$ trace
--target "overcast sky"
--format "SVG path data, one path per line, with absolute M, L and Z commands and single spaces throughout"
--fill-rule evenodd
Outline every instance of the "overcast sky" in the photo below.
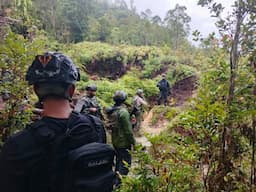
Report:
M 164 18 L 168 10 L 173 9 L 178 2 L 179 5 L 183 5 L 187 7 L 187 12 L 186 12 L 191 18 L 192 19 L 190 24 L 191 30 L 191 32 L 197 29 L 198 30 L 202 33 L 204 37 L 208 35 L 210 33 L 214 31 L 217 32 L 217 31 L 214 24 L 215 23 L 215 19 L 211 18 L 209 10 L 205 7 L 198 6 L 197 4 L 198 0 L 134 0 L 134 3 L 137 8 L 137 12 L 141 13 L 139 12 L 146 10 L 148 7 L 153 13 L 153 15 L 158 15 L 163 18 Z M 230 12 L 233 0 L 219 0 L 223 5 L 223 6 L 227 8 L 225 9 Z M 131 0 L 127 0 L 128 3 Z

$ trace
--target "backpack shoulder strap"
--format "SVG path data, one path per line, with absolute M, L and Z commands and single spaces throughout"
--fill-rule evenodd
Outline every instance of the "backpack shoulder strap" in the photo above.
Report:
M 36 139 L 37 140 L 40 142 L 50 142 L 50 141 L 55 139 L 56 136 L 57 138 L 57 134 L 55 130 L 48 126 L 46 122 L 42 119 L 41 119 L 29 125 L 28 124 L 28 128 L 32 130 L 32 132 Z M 69 133 L 74 129 L 70 127 L 71 122 L 73 122 L 73 120 L 77 118 L 78 114 L 79 113 L 73 112 L 69 115 L 68 122 L 67 122 L 65 134 L 64 133 L 61 137 L 63 140 L 65 136 L 66 138 L 69 134 Z M 55 140 L 54 143 L 55 146 L 57 144 Z
M 48 144 L 52 141 L 53 141 L 56 136 L 56 132 L 52 129 L 47 126 L 46 122 L 43 121 L 43 120 L 39 120 L 27 126 L 27 129 L 29 129 L 34 137 L 35 137 L 36 142 L 40 145 Z
M 46 129 L 50 130 L 54 133 L 55 133 L 54 138 L 50 141 L 46 147 L 47 151 L 47 160 L 49 163 L 48 168 L 49 178 L 47 178 L 49 181 L 49 187 L 50 191 L 55 191 L 60 188 L 58 181 L 58 174 L 57 172 L 59 164 L 59 159 L 65 157 L 68 153 L 68 149 L 67 149 L 61 145 L 63 145 L 65 140 L 68 139 L 69 135 L 72 131 L 74 127 L 71 127 L 71 123 L 77 118 L 78 114 L 79 113 L 73 112 L 72 112 L 69 117 L 66 126 L 66 131 L 61 134 L 57 134 L 53 128 L 48 127 L 46 122 L 42 121 L 34 125 L 35 126 L 40 126 L 44 129 Z M 62 154 L 60 157 L 59 153 L 59 150 L 62 150 Z M 74 129 L 76 128 L 75 126 Z
M 68 136 L 69 136 L 72 131 L 75 130 L 76 126 L 75 127 L 71 127 L 70 125 L 72 121 L 73 122 L 76 118 L 77 119 L 79 115 L 79 112 L 73 111 L 72 111 L 68 119 L 68 121 L 66 127 L 65 135 Z

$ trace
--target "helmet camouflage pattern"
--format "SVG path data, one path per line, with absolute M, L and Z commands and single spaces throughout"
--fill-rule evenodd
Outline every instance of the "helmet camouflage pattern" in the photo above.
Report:
M 142 89 L 138 89 L 137 92 L 137 94 L 143 94 L 143 90 Z
M 116 102 L 123 102 L 127 99 L 127 95 L 124 91 L 120 90 L 118 91 L 116 91 L 114 95 L 113 100 Z
M 88 91 L 97 91 L 97 86 L 95 85 L 89 85 L 87 86 L 86 86 L 85 90 Z
M 40 83 L 58 83 L 75 84 L 77 80 L 78 82 L 80 79 L 80 75 L 78 69 L 70 58 L 60 53 L 54 52 L 48 52 L 44 54 L 36 56 L 32 64 L 29 68 L 26 75 L 26 79 L 30 85 Z

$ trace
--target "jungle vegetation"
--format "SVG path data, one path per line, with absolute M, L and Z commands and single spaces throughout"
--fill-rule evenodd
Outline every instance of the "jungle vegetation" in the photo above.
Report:
M 155 15 L 147 7 L 142 13 L 138 13 L 133 0 L 129 2 L 122 0 L 109 1 L 105 0 L 0 0 L 0 91 L 5 104 L 0 114 L 0 126 L 1 146 L 8 136 L 24 128 L 31 119 L 33 105 L 37 100 L 32 90 L 24 80 L 25 71 L 36 55 L 46 51 L 60 51 L 70 56 L 80 68 L 82 81 L 77 84 L 78 92 L 82 93 L 86 84 L 95 83 L 98 87 L 98 96 L 104 107 L 112 105 L 112 96 L 115 90 L 124 89 L 128 94 L 128 104 L 138 88 L 142 88 L 151 105 L 149 110 L 153 110 L 152 126 L 162 122 L 158 120 L 162 118 L 168 121 L 168 128 L 158 136 L 145 135 L 152 145 L 147 151 L 140 145 L 132 152 L 134 163 L 129 175 L 123 179 L 123 185 L 116 191 L 125 192 L 186 192 L 190 191 L 197 192 L 207 191 L 212 192 L 228 191 L 243 192 L 256 190 L 255 144 L 256 140 L 256 53 L 255 49 L 256 37 L 256 2 L 252 0 L 235 0 L 232 9 L 226 18 L 222 14 L 225 9 L 221 4 L 214 0 L 198 0 L 198 5 L 211 10 L 212 16 L 217 18 L 218 35 L 213 33 L 204 38 L 199 31 L 190 31 L 189 25 L 191 18 L 186 12 L 186 7 L 178 4 L 172 9 L 167 12 L 165 18 Z M 169 107 L 155 106 L 155 100 L 158 94 L 156 84 L 164 72 L 175 91 L 181 89 L 184 82 L 189 86 L 193 86 L 193 90 L 188 100 L 182 104 L 177 104 L 173 93 L 172 103 Z M 199 45 L 195 46 L 187 39 L 190 32 Z

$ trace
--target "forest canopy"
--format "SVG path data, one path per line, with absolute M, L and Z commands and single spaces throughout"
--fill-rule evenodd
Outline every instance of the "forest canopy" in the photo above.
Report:
M 177 47 L 180 43 L 186 43 L 189 30 L 189 23 L 191 19 L 186 12 L 186 7 L 177 4 L 175 8 L 167 12 L 165 18 L 161 18 L 157 15 L 154 15 L 149 8 L 138 14 L 132 0 L 129 5 L 123 0 L 109 1 L 111 0 L 48 0 L 44 1 L 38 0 L 21 0 L 17 1 L 11 0 L 0 0 L 1 15 L 7 15 L 14 14 L 19 21 L 20 19 L 20 25 L 26 25 L 15 29 L 20 33 L 24 33 L 36 27 L 40 30 L 44 30 L 47 34 L 60 42 L 65 43 L 87 41 L 96 41 L 107 42 L 113 44 L 150 45 L 162 45 L 166 44 Z

